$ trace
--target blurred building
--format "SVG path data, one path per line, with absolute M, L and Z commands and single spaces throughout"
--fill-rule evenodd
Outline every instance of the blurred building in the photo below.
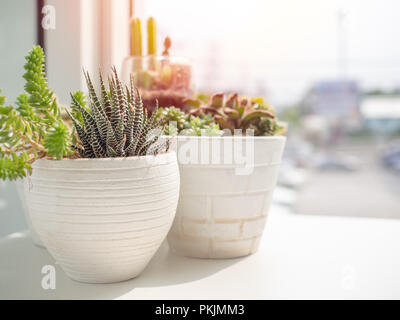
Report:
M 305 124 L 308 139 L 316 144 L 327 146 L 331 146 L 335 145 L 342 139 L 344 132 L 358 131 L 362 125 L 360 114 L 361 91 L 356 81 L 340 80 L 335 81 L 319 81 L 313 85 L 306 95 L 302 103 L 302 112 L 305 114 L 303 123 Z
M 333 118 L 341 117 L 358 116 L 361 96 L 360 90 L 356 81 L 321 81 L 314 84 L 306 97 L 303 105 L 307 112 L 310 113 L 327 117 L 335 117 Z
M 365 126 L 370 129 L 377 133 L 390 134 L 400 132 L 400 96 L 389 96 L 382 95 L 380 96 L 373 96 L 365 98 L 362 102 L 361 109 L 361 113 L 364 120 Z

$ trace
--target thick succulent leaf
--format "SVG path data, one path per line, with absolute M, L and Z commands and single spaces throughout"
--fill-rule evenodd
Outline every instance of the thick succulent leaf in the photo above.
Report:
M 147 109 L 144 109 L 143 117 L 142 126 L 142 127 L 145 126 L 148 120 L 148 113 Z
M 107 146 L 107 156 L 110 157 L 118 157 L 118 155 L 116 151 L 110 146 Z
M 135 103 L 134 101 L 131 103 L 129 103 L 127 113 L 127 121 L 124 130 L 124 134 L 126 138 L 126 146 L 128 146 L 131 142 L 133 138 L 133 134 L 134 114 L 134 109 L 133 104 Z
M 100 73 L 100 84 L 101 94 L 102 108 L 103 108 L 107 118 L 109 121 L 111 118 L 112 110 L 111 101 L 108 94 L 107 90 L 105 86 L 101 72 Z
M 224 110 L 224 114 L 225 114 L 229 117 L 235 119 L 239 116 L 239 112 L 236 110 L 231 108 L 225 107 Z
M 219 108 L 223 107 L 224 103 L 224 93 L 218 93 L 211 96 L 211 101 L 210 105 L 215 108 Z
M 222 114 L 222 108 L 221 110 L 210 106 L 201 106 L 200 108 L 192 110 L 192 111 L 188 113 L 192 114 L 197 115 L 199 116 L 203 114 L 209 114 L 207 113 L 214 115 L 224 116 L 223 112 Z
M 71 113 L 76 120 L 83 126 L 84 124 L 82 115 L 80 111 L 80 107 L 84 107 L 87 111 L 86 104 L 86 103 L 83 92 L 79 91 L 75 92 L 70 94 L 71 98 Z
M 89 93 L 89 96 L 91 104 L 91 108 L 92 112 L 96 111 L 97 112 L 102 112 L 102 109 L 101 104 L 98 98 L 96 93 L 92 82 L 90 77 L 89 73 L 88 73 L 84 71 L 84 73 L 86 80 L 87 85 Z
M 225 108 L 236 109 L 237 109 L 239 105 L 238 96 L 238 95 L 239 94 L 235 93 L 231 95 L 230 96 L 226 102 L 225 104 Z
M 228 118 L 223 116 L 217 115 L 214 116 L 214 117 L 217 124 L 219 124 L 221 128 L 228 129 L 232 131 L 232 133 L 235 128 L 235 124 Z
M 107 133 L 107 137 L 106 144 L 107 148 L 109 146 L 115 149 L 118 143 L 117 138 L 116 140 L 115 135 L 111 125 L 110 121 L 108 121 L 108 124 L 107 129 L 108 127 Z
M 143 125 L 142 132 L 141 131 L 142 136 L 138 144 L 137 149 L 137 150 L 141 150 L 141 149 L 145 143 L 148 137 L 149 132 L 154 129 L 160 127 L 161 123 L 161 121 L 157 121 L 158 107 L 158 101 L 156 101 L 156 108 L 153 112 L 151 116 L 148 120 L 144 121 Z
M 124 123 L 121 117 L 117 126 L 114 131 L 116 140 L 118 141 L 118 144 L 122 139 L 123 141 L 124 133 Z
M 132 140 L 131 142 L 125 150 L 125 154 L 128 156 L 132 156 L 136 154 L 134 153 L 136 149 L 138 142 L 138 140 L 136 139 Z
M 158 138 L 159 137 L 152 137 L 154 138 L 149 138 L 144 142 L 140 148 L 138 148 L 137 154 L 141 156 L 144 155 L 148 154 L 148 152 L 149 148 L 157 142 Z
M 275 115 L 271 112 L 267 110 L 256 110 L 252 109 L 254 110 L 246 111 L 243 116 L 242 121 L 243 122 L 250 120 L 256 117 L 267 117 L 273 119 L 275 118 Z
M 196 97 L 196 99 L 205 104 L 207 104 L 209 102 L 210 96 L 208 94 L 198 93 Z
M 128 104 L 127 99 L 124 93 L 123 86 L 120 80 L 119 80 L 117 72 L 115 66 L 113 69 L 115 80 L 116 95 L 117 97 L 120 110 L 120 114 L 122 119 L 124 119 L 125 124 L 126 123 L 127 117 L 126 113 L 127 113 Z
M 50 129 L 44 141 L 44 145 L 46 149 L 47 155 L 56 159 L 61 159 L 69 152 L 70 148 L 69 132 L 68 129 L 64 123 L 61 122 L 56 124 L 53 128 Z
M 86 154 L 86 153 L 84 149 L 81 147 L 77 145 L 72 145 L 72 148 L 77 151 L 82 158 L 90 157 Z
M 68 112 L 68 109 L 67 112 L 73 123 L 79 139 L 85 151 L 86 156 L 90 158 L 94 156 L 94 153 L 91 146 L 90 141 L 91 137 L 90 136 L 84 129 L 79 122 L 75 119 L 73 115 Z
M 94 153 L 96 157 L 97 158 L 101 158 L 106 156 L 106 153 L 102 146 L 102 145 L 101 141 L 99 141 L 95 133 L 93 131 L 91 134 L 91 139 L 90 144 Z
M 247 111 L 243 114 L 241 122 L 241 128 L 244 129 L 248 128 L 248 126 L 263 117 L 274 119 L 275 117 L 270 111 L 264 110 L 256 110 L 252 109 L 254 110 Z
M 185 99 L 183 103 L 185 107 L 195 108 L 199 108 L 201 105 L 201 101 L 196 99 Z
M 143 104 L 142 99 L 139 92 L 137 88 L 135 88 L 135 100 L 134 111 L 133 132 L 133 140 L 137 140 L 138 139 L 138 135 L 142 127 L 143 117 Z
M 107 117 L 100 102 L 94 89 L 94 87 L 89 75 L 89 74 L 84 72 L 85 74 L 88 89 L 89 93 L 89 98 L 91 110 L 91 113 L 96 122 L 96 126 L 102 140 L 105 140 L 107 135 Z
M 116 151 L 118 156 L 123 157 L 125 156 L 125 152 L 124 147 L 125 142 L 126 141 L 122 140 L 120 141 L 119 141 L 116 147 Z
M 111 95 L 111 115 L 110 120 L 114 130 L 115 130 L 119 123 L 120 119 L 122 119 L 121 116 L 118 97 L 117 94 L 115 84 L 113 80 L 109 80 L 110 91 Z

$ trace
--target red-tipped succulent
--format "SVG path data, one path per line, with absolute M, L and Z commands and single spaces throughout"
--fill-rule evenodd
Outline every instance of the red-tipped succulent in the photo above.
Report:
M 225 99 L 225 93 L 218 93 L 211 96 L 208 100 L 203 96 L 197 100 L 191 99 L 186 100 L 186 107 L 191 108 L 190 113 L 198 116 L 205 113 L 210 114 L 214 117 L 215 121 L 220 125 L 221 129 L 228 129 L 233 132 L 236 129 L 242 129 L 244 134 L 246 129 L 254 129 L 256 135 L 273 135 L 277 133 L 279 127 L 276 122 L 275 113 L 273 107 L 266 104 L 262 98 L 253 98 L 241 97 L 236 93 L 229 95 L 227 99 Z

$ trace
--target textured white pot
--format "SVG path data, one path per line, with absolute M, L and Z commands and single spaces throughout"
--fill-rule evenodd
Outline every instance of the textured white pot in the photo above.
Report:
M 33 225 L 48 250 L 69 277 L 78 281 L 92 283 L 107 283 L 123 281 L 138 276 L 146 266 L 167 235 L 175 215 L 179 194 L 179 172 L 175 152 L 171 152 L 154 157 L 150 156 L 125 158 L 61 160 L 38 160 L 33 163 L 33 172 L 31 178 L 31 186 L 26 195 Z
M 263 232 L 274 188 L 276 184 L 279 168 L 286 139 L 285 137 L 224 137 L 220 138 L 194 137 L 178 137 L 177 141 L 178 159 L 180 168 L 181 184 L 180 198 L 174 223 L 168 236 L 169 245 L 176 252 L 186 256 L 202 258 L 231 258 L 249 255 L 256 251 Z M 219 157 L 229 160 L 229 150 L 233 153 L 232 163 L 223 164 L 212 164 L 199 164 L 182 163 L 187 162 L 186 155 L 197 148 L 199 162 L 209 159 L 209 162 L 225 152 L 228 156 Z M 235 143 L 242 146 L 243 155 L 247 149 L 254 154 L 254 163 L 253 170 L 248 172 L 238 172 L 238 168 L 243 167 L 239 161 L 235 161 L 235 153 L 242 153 L 240 149 L 236 148 Z M 201 141 L 211 140 L 211 146 L 194 146 Z M 253 148 L 246 147 L 246 139 L 253 139 Z M 212 147 L 213 141 L 217 143 Z
M 29 184 L 30 179 L 28 178 L 23 178 L 25 179 L 20 179 L 16 181 L 16 186 L 21 203 L 24 213 L 25 218 L 28 226 L 30 235 L 31 235 L 32 241 L 35 245 L 40 247 L 44 247 L 44 245 L 40 239 L 39 235 L 37 233 L 34 229 L 32 223 L 29 211 L 29 207 L 27 204 L 26 195 L 29 189 Z

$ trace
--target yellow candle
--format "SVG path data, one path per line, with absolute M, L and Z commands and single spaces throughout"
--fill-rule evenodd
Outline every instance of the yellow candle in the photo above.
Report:
M 156 29 L 156 23 L 154 18 L 152 17 L 150 17 L 147 21 L 147 25 L 148 43 L 148 55 L 155 55 L 156 53 L 157 48 Z
M 135 54 L 135 35 L 136 23 L 135 19 L 131 19 L 130 25 L 131 27 L 131 56 L 134 56 Z
M 131 22 L 131 55 L 134 56 L 142 56 L 142 40 L 141 27 L 141 23 L 139 18 L 133 18 Z

